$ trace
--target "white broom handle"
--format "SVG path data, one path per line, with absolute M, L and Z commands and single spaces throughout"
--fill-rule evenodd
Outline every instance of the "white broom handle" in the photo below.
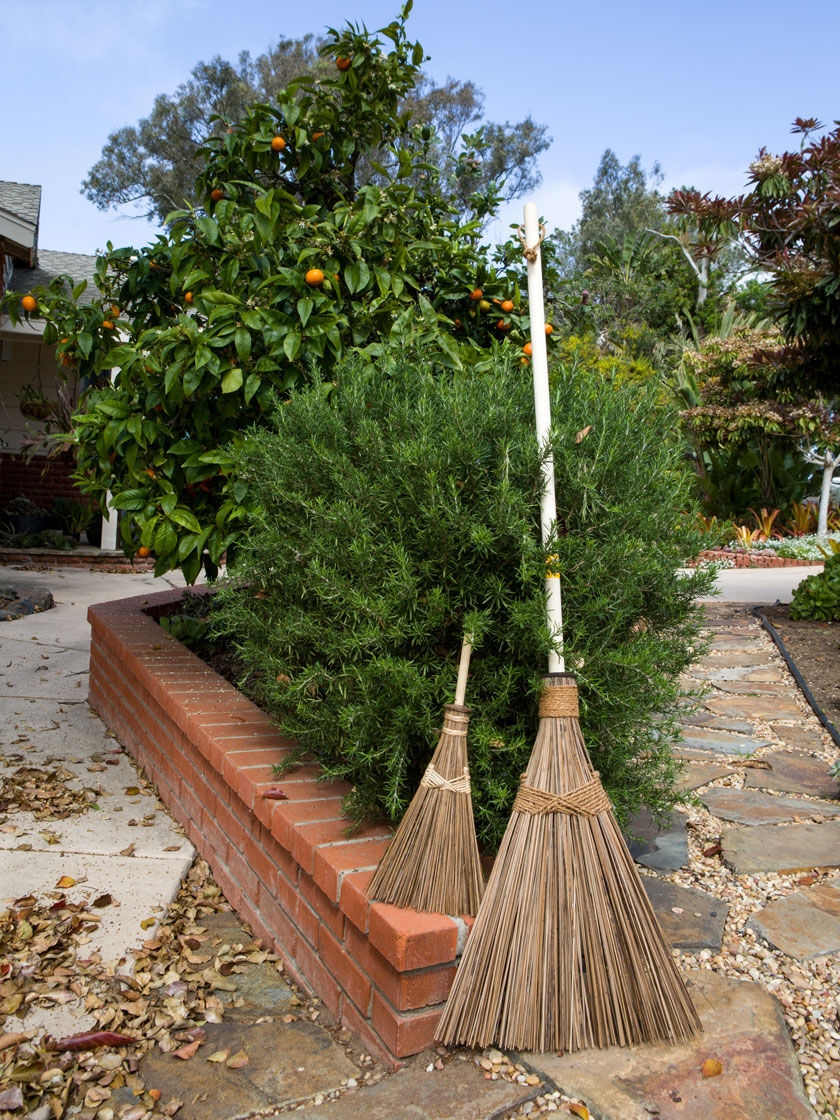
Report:
M 470 635 L 465 637 L 461 650 L 458 674 L 455 693 L 455 705 L 464 706 L 467 683 L 469 665 L 472 647 L 470 640 Z
M 533 375 L 537 440 L 542 453 L 550 439 L 551 420 L 543 285 L 541 263 L 539 218 L 536 203 L 526 203 L 524 209 L 524 231 L 526 246 L 535 249 L 534 260 L 526 258 Z M 549 655 L 548 673 L 564 672 L 564 659 L 556 648 L 562 646 L 563 630 L 560 574 L 548 563 L 546 576 L 547 616 L 549 628 L 554 638 L 554 645 Z M 544 485 L 541 503 L 541 522 L 542 542 L 547 547 L 553 531 L 556 519 L 555 483 L 553 457 L 545 454 L 542 466 Z

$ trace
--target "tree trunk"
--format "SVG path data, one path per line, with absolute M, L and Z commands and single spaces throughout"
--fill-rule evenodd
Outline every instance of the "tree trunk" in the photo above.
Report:
M 834 471 L 840 462 L 840 453 L 833 455 L 830 450 L 826 450 L 823 462 L 823 471 L 818 514 L 818 523 L 817 532 L 819 536 L 827 536 L 828 530 L 827 523 L 833 475 Z

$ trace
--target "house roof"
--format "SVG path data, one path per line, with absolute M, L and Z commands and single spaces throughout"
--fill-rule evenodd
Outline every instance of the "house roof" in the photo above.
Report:
M 31 267 L 36 266 L 38 251 L 38 232 L 42 189 L 40 186 L 0 180 L 0 247 L 11 257 Z
M 51 281 L 61 274 L 69 275 L 75 284 L 83 280 L 88 280 L 88 286 L 81 298 L 80 303 L 89 303 L 98 295 L 94 280 L 97 256 L 46 250 L 40 250 L 38 254 L 38 266 L 33 268 L 24 267 L 19 264 L 15 267 L 8 289 L 25 294 L 38 285 L 48 286 Z

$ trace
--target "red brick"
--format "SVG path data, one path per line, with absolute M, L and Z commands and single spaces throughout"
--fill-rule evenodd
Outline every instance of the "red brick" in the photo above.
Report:
M 435 1040 L 435 1033 L 443 1010 L 442 1006 L 431 1010 L 401 1014 L 395 1011 L 379 993 L 374 990 L 372 1000 L 372 1020 L 374 1028 L 392 1054 L 398 1058 L 405 1057 L 418 1053 L 432 1046 Z
M 319 956 L 328 970 L 361 1013 L 368 1015 L 370 1010 L 371 986 L 369 979 L 349 954 L 346 949 L 326 928 L 322 927 L 319 945 Z
M 349 998 L 344 997 L 341 1004 L 340 1019 L 343 1026 L 353 1032 L 367 1049 L 368 1052 L 378 1057 L 387 1066 L 393 1070 L 398 1069 L 403 1063 L 397 1062 L 393 1056 L 388 1051 L 382 1040 L 374 1030 L 369 1018 L 361 1014 Z
M 392 1006 L 399 1011 L 415 1010 L 444 1002 L 449 994 L 456 968 L 454 964 L 407 972 L 399 972 L 385 959 L 353 925 L 349 924 L 346 930 L 345 943 L 349 952 Z
M 278 877 L 281 873 L 277 862 L 272 858 L 274 846 L 271 842 L 271 838 L 263 827 L 258 825 L 252 834 L 246 837 L 241 854 L 259 880 L 270 893 L 275 893 Z
M 454 961 L 457 947 L 457 925 L 446 916 L 399 908 L 388 904 L 376 902 L 371 904 L 369 915 L 369 937 L 371 942 L 400 972 Z
M 332 933 L 340 940 L 344 931 L 344 916 L 337 906 L 325 895 L 309 876 L 301 874 L 298 881 L 298 888 L 302 897 Z
M 363 933 L 367 933 L 370 902 L 367 891 L 373 872 L 351 872 L 344 876 L 340 885 L 339 904 L 347 919 L 354 924 L 357 929 Z
M 231 844 L 228 848 L 226 861 L 232 878 L 236 882 L 244 897 L 255 900 L 257 896 L 259 879 L 256 874 L 238 850 Z
M 311 987 L 333 1015 L 338 1016 L 340 1003 L 340 989 L 335 980 L 316 954 L 315 950 L 303 939 L 299 937 L 295 957 L 296 963 L 303 973 Z
M 340 896 L 342 880 L 348 872 L 375 869 L 388 846 L 389 838 L 358 840 L 352 840 L 342 844 L 319 847 L 316 851 L 313 873 L 314 879 L 330 898 L 337 902 Z

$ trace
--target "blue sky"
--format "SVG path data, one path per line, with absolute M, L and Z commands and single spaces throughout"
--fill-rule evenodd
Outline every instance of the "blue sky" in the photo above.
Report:
M 600 4 L 559 0 L 489 0 L 472 4 L 438 0 L 417 0 L 407 28 L 431 57 L 425 68 L 433 78 L 471 79 L 485 92 L 488 119 L 517 121 L 529 114 L 548 126 L 554 142 L 540 162 L 544 182 L 533 198 L 550 227 L 569 228 L 578 213 L 578 192 L 590 185 L 604 148 L 611 147 L 623 163 L 638 153 L 645 167 L 660 162 L 667 187 L 685 185 L 727 194 L 741 191 L 747 166 L 762 145 L 779 152 L 794 141 L 788 134 L 794 116 L 816 116 L 829 125 L 840 115 L 837 45 L 840 40 L 839 0 L 696 0 L 695 4 L 645 0 L 601 0 Z M 148 114 L 157 93 L 171 93 L 197 62 L 219 54 L 234 62 L 241 49 L 257 55 L 280 37 L 295 37 L 352 21 L 376 30 L 396 17 L 400 0 L 324 0 L 296 5 L 267 0 L 155 0 L 118 4 L 110 0 L 0 0 L 0 95 L 3 112 L 0 178 L 43 185 L 40 247 L 92 253 L 111 240 L 118 245 L 146 243 L 155 231 L 145 223 L 98 211 L 78 190 L 111 131 Z M 521 202 L 516 203 L 505 221 L 521 220 Z

